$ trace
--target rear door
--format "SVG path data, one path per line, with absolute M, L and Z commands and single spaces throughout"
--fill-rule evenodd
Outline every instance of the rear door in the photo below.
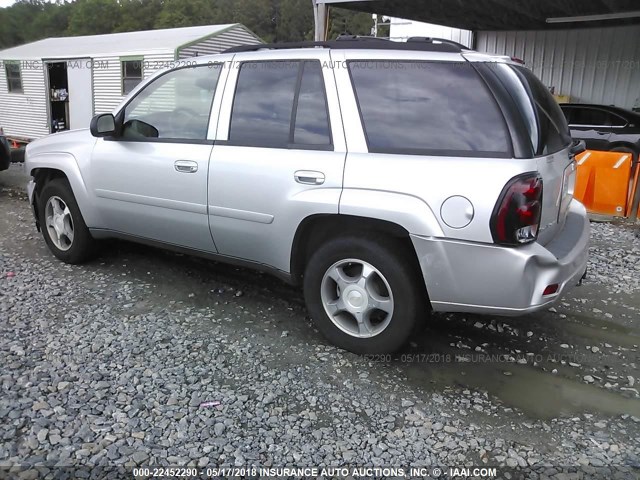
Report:
M 325 213 L 337 214 L 342 185 L 346 149 L 333 72 L 327 66 L 328 52 L 310 50 L 302 52 L 272 52 L 246 53 L 235 58 L 235 68 L 230 71 L 220 115 L 218 130 L 209 168 L 208 196 L 210 229 L 219 253 L 289 271 L 291 247 L 297 227 L 306 216 Z

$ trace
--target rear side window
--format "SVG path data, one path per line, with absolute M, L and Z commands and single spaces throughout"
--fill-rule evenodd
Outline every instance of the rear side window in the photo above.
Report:
M 350 61 L 349 69 L 360 110 L 370 152 L 387 153 L 426 154 L 452 156 L 489 156 L 506 157 L 511 155 L 511 143 L 504 119 L 495 100 L 473 67 L 468 63 L 450 63 L 395 61 Z
M 329 131 L 329 121 L 323 77 L 319 61 L 261 61 L 243 63 L 240 69 L 232 111 L 229 135 L 229 144 L 270 148 L 311 148 L 330 149 L 332 141 Z
M 533 147 L 536 155 L 547 155 L 555 153 L 568 147 L 572 142 L 566 118 L 559 105 L 549 91 L 532 72 L 524 67 L 509 65 L 508 68 L 515 72 L 526 89 L 535 109 L 537 124 L 537 134 L 532 137 Z

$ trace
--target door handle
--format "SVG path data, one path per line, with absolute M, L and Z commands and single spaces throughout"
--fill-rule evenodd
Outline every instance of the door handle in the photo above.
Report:
M 314 185 L 322 185 L 325 181 L 325 176 L 323 173 L 316 171 L 296 171 L 294 174 L 295 181 L 301 184 Z
M 194 161 L 179 160 L 174 163 L 175 170 L 181 173 L 193 173 L 197 172 L 198 168 L 198 163 Z

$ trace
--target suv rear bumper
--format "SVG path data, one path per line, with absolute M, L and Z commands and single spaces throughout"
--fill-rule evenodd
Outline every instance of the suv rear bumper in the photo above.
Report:
M 521 247 L 506 247 L 412 235 L 411 239 L 418 256 L 432 306 L 435 311 L 452 312 L 466 312 L 516 316 L 540 310 L 554 303 L 567 291 L 579 282 L 587 269 L 590 228 L 585 208 L 579 201 L 572 200 L 563 230 L 546 246 L 534 243 Z M 559 284 L 556 294 L 542 296 L 546 286 Z

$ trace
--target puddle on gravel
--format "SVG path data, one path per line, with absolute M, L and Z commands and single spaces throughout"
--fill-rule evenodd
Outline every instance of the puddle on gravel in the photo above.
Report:
M 420 385 L 429 390 L 435 387 L 460 387 L 486 391 L 492 396 L 497 398 L 507 406 L 516 408 L 533 418 L 546 419 L 583 413 L 600 413 L 612 416 L 627 414 L 640 417 L 640 401 L 624 397 L 618 394 L 607 391 L 599 387 L 582 383 L 546 372 L 537 371 L 533 368 L 510 363 L 500 364 L 450 364 L 415 364 L 401 367 L 403 371 L 413 383 Z M 505 371 L 511 372 L 510 376 L 504 375 Z

